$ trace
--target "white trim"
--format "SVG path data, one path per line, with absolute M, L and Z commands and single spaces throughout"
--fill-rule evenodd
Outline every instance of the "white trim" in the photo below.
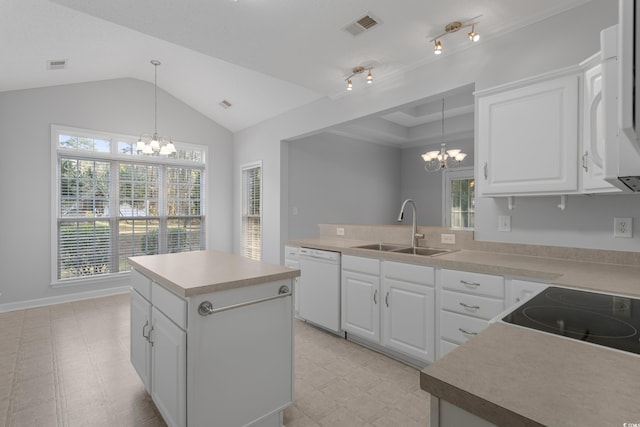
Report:
M 18 310 L 27 309 L 76 301 L 128 293 L 130 290 L 130 286 L 122 286 L 100 290 L 96 290 L 43 298 L 0 304 L 0 313 Z

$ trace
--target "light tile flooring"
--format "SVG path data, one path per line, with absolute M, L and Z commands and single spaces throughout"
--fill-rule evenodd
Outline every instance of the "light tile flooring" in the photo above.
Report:
M 129 362 L 129 298 L 127 294 L 0 314 L 0 427 L 53 426 L 111 427 L 116 426 L 156 427 L 165 425 Z M 384 356 L 300 322 L 296 322 L 296 382 L 295 403 L 285 411 L 285 426 L 290 427 L 313 426 L 428 426 L 428 395 L 419 389 L 419 371 Z

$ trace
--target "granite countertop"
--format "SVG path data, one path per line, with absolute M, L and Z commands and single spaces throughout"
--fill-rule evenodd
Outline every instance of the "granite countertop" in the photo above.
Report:
M 423 370 L 420 375 L 421 389 L 500 426 L 561 426 L 565 427 L 618 426 L 640 422 L 640 356 L 583 342 L 502 323 L 494 323 L 489 328 Z
M 213 292 L 296 277 L 300 275 L 300 271 L 296 269 L 249 259 L 241 256 L 229 253 L 216 251 L 195 251 L 179 253 L 130 257 L 129 262 L 133 267 L 171 291 L 183 297 L 188 297 Z
M 354 246 L 377 242 L 322 237 L 318 238 L 288 240 L 287 244 L 336 251 L 349 255 L 369 257 L 480 273 L 507 276 L 514 278 L 526 279 L 562 286 L 614 293 L 640 298 L 640 266 L 586 262 L 567 259 L 470 250 L 463 249 L 432 257 L 363 249 Z

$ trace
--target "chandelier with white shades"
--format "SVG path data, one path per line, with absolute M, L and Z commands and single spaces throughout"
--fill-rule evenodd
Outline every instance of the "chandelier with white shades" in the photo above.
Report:
M 459 149 L 454 149 L 446 150 L 446 145 L 444 141 L 444 97 L 442 100 L 442 116 L 441 125 L 442 139 L 440 151 L 433 151 L 427 152 L 421 155 L 425 163 L 424 167 L 425 171 L 430 172 L 438 171 L 444 169 L 451 169 L 459 167 L 467 155 Z
M 136 145 L 136 150 L 144 154 L 151 155 L 163 155 L 167 156 L 174 153 L 177 151 L 173 143 L 170 138 L 159 136 L 157 132 L 157 67 L 162 63 L 157 60 L 150 60 L 151 64 L 154 65 L 154 131 L 152 135 L 146 134 L 141 135 Z

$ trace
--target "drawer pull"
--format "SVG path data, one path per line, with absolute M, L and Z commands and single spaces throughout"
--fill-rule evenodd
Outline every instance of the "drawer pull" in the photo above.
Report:
M 466 335 L 469 335 L 474 336 L 478 334 L 477 332 L 471 332 L 466 330 L 462 328 L 458 328 L 459 331 Z
M 374 304 L 378 305 L 377 304 L 377 295 L 378 291 L 376 289 L 374 292 L 373 298 Z
M 460 302 L 459 305 L 467 309 L 473 310 L 477 310 L 481 308 L 480 307 L 476 305 L 469 305 L 462 302 Z
M 482 284 L 474 282 L 469 282 L 464 280 L 460 280 L 460 284 L 461 283 L 468 286 L 478 287 Z
M 385 302 L 387 307 L 389 307 L 389 292 L 387 292 L 385 298 Z

